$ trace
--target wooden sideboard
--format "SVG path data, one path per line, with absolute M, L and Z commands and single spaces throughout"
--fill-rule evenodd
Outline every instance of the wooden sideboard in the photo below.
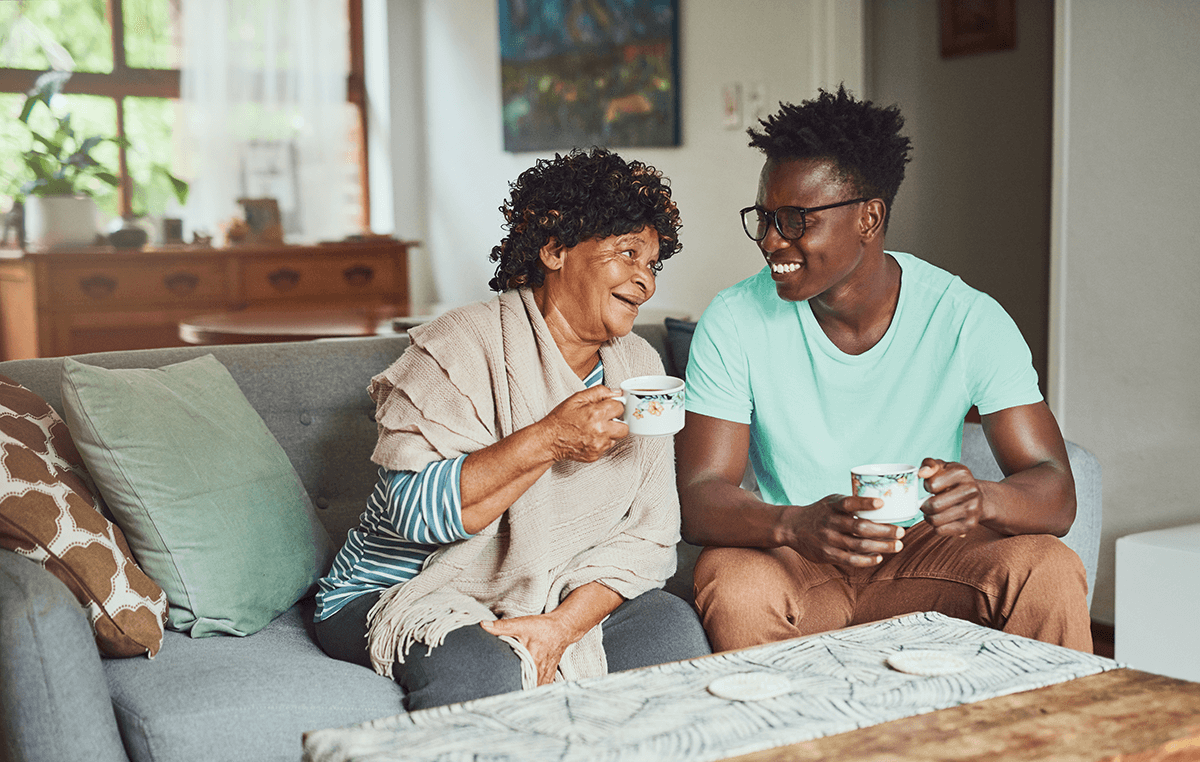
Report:
M 386 238 L 302 246 L 174 247 L 138 250 L 92 247 L 37 253 L 0 250 L 0 358 L 7 360 L 117 350 L 184 345 L 177 332 L 180 321 L 197 314 L 251 308 L 308 310 L 349 306 L 392 306 L 402 315 L 408 311 L 408 249 L 413 243 Z

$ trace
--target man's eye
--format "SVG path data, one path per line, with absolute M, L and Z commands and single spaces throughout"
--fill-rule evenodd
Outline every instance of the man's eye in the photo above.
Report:
M 805 223 L 804 216 L 790 212 L 786 214 L 780 214 L 779 218 L 780 226 L 786 231 L 794 231 L 803 230 Z
M 630 249 L 622 252 L 623 255 L 629 258 L 636 258 L 637 254 L 634 250 Z

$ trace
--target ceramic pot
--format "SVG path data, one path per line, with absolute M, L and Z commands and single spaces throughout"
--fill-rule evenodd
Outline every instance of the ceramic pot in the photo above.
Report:
M 108 229 L 108 241 L 113 247 L 138 249 L 142 248 L 148 241 L 149 236 L 147 230 L 135 220 L 131 219 L 117 218 Z
M 25 198 L 25 220 L 26 250 L 31 251 L 44 251 L 52 249 L 93 245 L 97 232 L 96 214 L 93 198 L 85 196 L 34 196 Z

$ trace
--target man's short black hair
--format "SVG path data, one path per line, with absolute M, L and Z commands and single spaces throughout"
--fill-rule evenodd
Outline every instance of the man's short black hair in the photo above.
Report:
M 886 205 L 889 218 L 895 196 L 904 178 L 905 166 L 910 160 L 911 141 L 900 133 L 905 120 L 896 106 L 884 107 L 856 99 L 840 85 L 836 94 L 821 89 L 817 98 L 795 105 L 782 103 L 778 112 L 760 121 L 763 130 L 749 129 L 750 145 L 763 151 L 769 160 L 828 160 L 844 182 L 851 186 L 853 195 L 882 199 Z

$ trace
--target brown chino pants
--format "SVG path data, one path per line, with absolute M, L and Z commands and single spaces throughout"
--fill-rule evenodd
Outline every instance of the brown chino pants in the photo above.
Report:
M 790 548 L 705 548 L 697 562 L 694 575 L 696 604 L 714 651 L 741 648 L 845 627 L 914 612 L 931 610 L 1007 632 L 1088 652 L 1092 651 L 1086 574 L 1080 558 L 1057 538 L 1047 535 L 1004 536 L 980 526 L 961 538 L 939 536 L 923 521 L 905 531 L 903 550 L 874 567 L 849 570 L 809 561 Z

